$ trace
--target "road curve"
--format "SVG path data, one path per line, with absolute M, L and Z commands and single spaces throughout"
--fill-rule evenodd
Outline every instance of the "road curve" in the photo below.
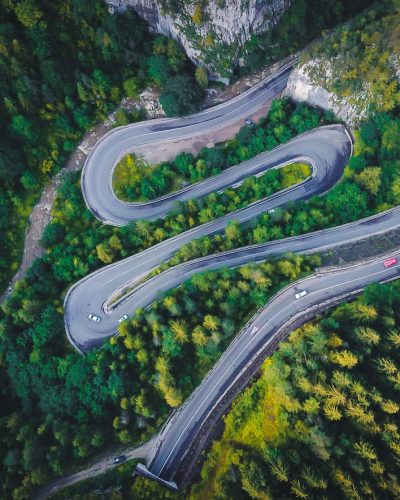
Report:
M 309 179 L 297 185 L 251 204 L 244 208 L 192 229 L 158 244 L 148 249 L 114 264 L 105 267 L 85 277 L 70 289 L 64 301 L 64 317 L 67 334 L 70 341 L 79 352 L 83 353 L 102 344 L 107 338 L 116 333 L 120 317 L 146 305 L 146 300 L 139 302 L 137 295 L 133 294 L 114 309 L 107 308 L 108 301 L 114 294 L 128 283 L 135 283 L 154 268 L 167 260 L 184 244 L 199 237 L 215 234 L 224 230 L 229 221 L 236 220 L 240 222 L 248 221 L 261 213 L 274 208 L 290 201 L 303 200 L 315 195 L 323 193 L 335 185 L 342 175 L 344 168 L 351 153 L 352 143 L 344 125 L 331 125 L 317 129 L 300 136 L 285 144 L 234 167 L 243 176 L 275 168 L 299 159 L 306 161 L 313 166 L 313 174 Z M 103 318 L 99 324 L 87 319 L 90 313 Z M 291 242 L 284 245 L 285 251 L 292 251 Z M 243 250 L 237 250 L 245 263 Z M 224 180 L 230 185 L 231 177 Z M 223 186 L 216 177 L 219 187 Z
M 157 477 L 171 482 L 204 423 L 229 389 L 233 387 L 244 372 L 255 360 L 259 354 L 267 349 L 269 344 L 273 343 L 285 325 L 313 310 L 317 312 L 323 309 L 329 302 L 341 297 L 345 298 L 360 291 L 371 283 L 388 281 L 399 277 L 400 267 L 400 254 L 391 254 L 397 258 L 398 263 L 390 268 L 385 268 L 381 259 L 377 259 L 344 268 L 340 268 L 324 274 L 316 274 L 295 283 L 278 292 L 263 309 L 254 316 L 230 345 L 199 386 L 166 424 L 159 437 L 152 456 L 147 465 L 149 471 Z M 297 300 L 294 295 L 301 290 L 307 290 L 307 295 Z
M 120 226 L 137 219 L 155 219 L 166 214 L 173 206 L 174 202 L 189 200 L 232 185 L 251 174 L 240 168 L 227 169 L 221 175 L 211 178 L 147 203 L 126 203 L 116 198 L 112 188 L 112 173 L 118 160 L 139 145 L 151 143 L 157 145 L 161 142 L 191 137 L 203 134 L 222 127 L 246 117 L 259 110 L 265 102 L 277 96 L 285 88 L 294 62 L 282 68 L 278 73 L 254 86 L 246 92 L 231 100 L 194 115 L 180 118 L 155 120 L 146 121 L 113 129 L 100 139 L 87 158 L 82 173 L 81 181 L 83 196 L 88 207 L 97 218 L 105 223 Z
M 87 159 L 82 174 L 82 190 L 87 205 L 97 218 L 108 224 L 123 225 L 135 219 L 154 219 L 166 215 L 175 202 L 196 198 L 237 184 L 247 177 L 299 160 L 308 162 L 313 167 L 313 174 L 308 180 L 221 218 L 192 229 L 133 256 L 94 272 L 73 286 L 65 298 L 65 324 L 68 338 L 79 352 L 84 353 L 100 345 L 117 331 L 118 319 L 140 307 L 146 307 L 163 292 L 183 282 L 197 272 L 265 260 L 268 256 L 289 252 L 314 252 L 385 232 L 400 226 L 400 207 L 350 224 L 301 236 L 233 250 L 180 264 L 143 283 L 139 281 L 154 268 L 167 260 L 184 244 L 197 238 L 222 232 L 230 220 L 247 221 L 263 212 L 292 201 L 303 199 L 326 192 L 339 180 L 352 150 L 351 139 L 343 125 L 323 127 L 302 135 L 284 145 L 225 171 L 219 175 L 148 203 L 124 203 L 114 196 L 111 182 L 114 165 L 127 151 L 140 144 L 153 143 L 186 137 L 212 130 L 255 112 L 265 100 L 271 98 L 284 87 L 290 70 L 289 66 L 268 81 L 264 81 L 250 91 L 227 103 L 187 118 L 137 124 L 112 131 L 100 140 Z M 149 472 L 166 481 L 172 481 L 194 439 L 209 415 L 221 399 L 263 350 L 276 341 L 283 328 L 296 318 L 318 309 L 336 299 L 357 293 L 372 282 L 389 280 L 398 277 L 400 263 L 386 270 L 380 259 L 341 269 L 322 275 L 313 275 L 282 290 L 245 326 L 200 385 L 168 422 L 160 434 L 147 463 Z M 112 305 L 109 300 L 128 285 L 133 289 L 129 296 Z M 307 290 L 307 295 L 296 301 L 294 294 L 301 289 Z M 88 321 L 89 312 L 102 318 L 100 323 Z

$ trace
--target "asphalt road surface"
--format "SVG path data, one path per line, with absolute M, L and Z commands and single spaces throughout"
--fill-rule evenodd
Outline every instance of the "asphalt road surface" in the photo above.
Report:
M 178 265 L 143 283 L 139 281 L 156 267 L 170 258 L 182 245 L 202 236 L 215 234 L 222 231 L 230 220 L 245 222 L 264 212 L 293 201 L 324 193 L 337 183 L 352 152 L 352 142 L 345 127 L 338 125 L 323 127 L 302 135 L 284 145 L 225 171 L 219 175 L 148 203 L 123 203 L 114 196 L 111 183 L 113 169 L 116 163 L 127 151 L 140 144 L 183 138 L 215 129 L 250 114 L 284 88 L 290 71 L 289 67 L 278 75 L 231 101 L 191 117 L 132 125 L 114 130 L 101 139 L 87 159 L 82 175 L 82 188 L 86 203 L 95 216 L 105 223 L 123 225 L 135 219 L 154 219 L 166 215 L 175 202 L 196 198 L 234 185 L 251 175 L 256 175 L 298 160 L 308 162 L 313 168 L 313 175 L 304 182 L 221 218 L 192 229 L 133 256 L 99 270 L 86 277 L 72 287 L 65 298 L 65 323 L 68 339 L 81 354 L 99 346 L 109 337 L 117 332 L 119 318 L 151 303 L 164 291 L 178 285 L 198 272 L 263 260 L 270 255 L 288 252 L 313 252 L 375 235 L 399 227 L 400 209 L 394 209 L 373 217 L 335 228 L 255 246 L 241 248 Z M 292 318 L 332 299 L 354 293 L 373 282 L 395 279 L 398 275 L 399 263 L 387 269 L 379 259 L 323 275 L 312 276 L 281 291 L 257 314 L 237 337 L 193 394 L 168 422 L 159 437 L 147 464 L 150 471 L 165 480 L 172 480 L 193 440 L 210 412 L 237 380 L 245 369 L 269 343 L 274 341 L 282 326 Z M 118 303 L 112 305 L 110 300 L 129 285 L 131 294 Z M 87 319 L 90 313 L 100 317 L 101 321 L 96 323 Z M 305 289 L 308 294 L 297 300 L 294 293 Z
M 174 202 L 189 200 L 232 185 L 251 174 L 246 172 L 244 168 L 234 168 L 226 170 L 220 175 L 190 186 L 184 189 L 147 203 L 126 203 L 116 198 L 112 188 L 112 173 L 118 160 L 139 145 L 154 143 L 156 148 L 162 141 L 183 139 L 224 127 L 243 118 L 243 120 L 279 94 L 286 86 L 293 64 L 292 63 L 270 78 L 264 80 L 236 98 L 191 116 L 174 119 L 151 120 L 114 129 L 100 139 L 87 158 L 82 173 L 82 190 L 87 206 L 98 219 L 108 224 L 124 225 L 135 219 L 155 219 L 166 214 L 173 206 Z M 252 166 L 257 170 L 256 162 L 246 163 L 248 169 Z
M 280 327 L 296 315 L 337 297 L 361 290 L 370 283 L 386 281 L 398 278 L 400 269 L 400 254 L 395 255 L 399 263 L 389 268 L 385 268 L 381 259 L 359 264 L 323 275 L 313 275 L 286 288 L 275 296 L 247 325 L 235 339 L 200 385 L 172 418 L 158 438 L 157 450 L 147 468 L 154 474 L 166 480 L 172 480 L 204 421 L 220 400 L 235 383 L 245 368 L 256 358 L 258 353 L 266 348 L 274 339 Z M 307 294 L 299 299 L 295 299 L 295 293 L 306 289 Z
M 270 152 L 264 153 L 251 160 L 240 164 L 234 168 L 242 171 L 241 175 L 268 170 L 298 159 L 309 162 L 313 168 L 313 174 L 308 180 L 218 219 L 192 229 L 121 261 L 103 268 L 87 276 L 73 286 L 67 294 L 64 304 L 65 313 L 64 318 L 68 338 L 77 350 L 83 353 L 102 344 L 106 339 L 117 332 L 119 318 L 126 314 L 131 314 L 136 308 L 146 306 L 146 297 L 142 297 L 140 302 L 134 293 L 116 308 L 109 310 L 105 307 L 113 295 L 130 282 L 135 283 L 157 266 L 166 261 L 184 244 L 203 236 L 215 234 L 224 230 L 229 221 L 234 220 L 245 222 L 266 211 L 280 206 L 289 201 L 304 199 L 326 192 L 340 179 L 351 152 L 352 144 L 345 127 L 341 125 L 332 125 L 317 129 L 302 135 Z M 329 237 L 322 233 L 317 237 L 321 248 Z M 87 318 L 90 313 L 102 318 L 97 324 Z M 282 245 L 286 252 L 295 250 L 291 242 Z M 247 260 L 243 257 L 247 251 L 239 250 L 235 251 L 242 257 L 242 264 Z M 165 281 L 162 286 L 169 285 Z M 224 185 L 219 183 L 220 189 Z

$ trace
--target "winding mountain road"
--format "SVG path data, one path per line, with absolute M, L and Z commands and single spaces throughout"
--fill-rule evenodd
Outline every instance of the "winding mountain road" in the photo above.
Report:
M 84 353 L 100 345 L 117 331 L 119 318 L 151 303 L 163 292 L 183 282 L 197 272 L 265 260 L 268 256 L 289 252 L 313 252 L 372 236 L 399 227 L 400 207 L 347 225 L 300 236 L 233 250 L 184 263 L 167 270 L 144 283 L 139 281 L 156 267 L 170 258 L 184 244 L 202 236 L 215 234 L 224 230 L 230 220 L 247 221 L 263 212 L 293 201 L 324 193 L 337 183 L 352 152 L 352 141 L 346 129 L 342 124 L 323 127 L 297 137 L 288 143 L 224 171 L 219 175 L 148 203 L 125 203 L 117 199 L 112 190 L 112 172 L 117 161 L 128 151 L 140 144 L 176 139 L 214 129 L 245 116 L 282 90 L 291 70 L 287 68 L 234 100 L 191 117 L 132 125 L 114 130 L 102 138 L 87 159 L 82 174 L 82 189 L 87 205 L 97 218 L 108 224 L 123 225 L 137 219 L 155 219 L 166 215 L 176 202 L 200 197 L 242 182 L 247 176 L 259 174 L 295 161 L 308 162 L 312 167 L 312 176 L 305 181 L 221 218 L 194 228 L 126 259 L 98 270 L 75 284 L 69 291 L 64 301 L 66 330 L 69 340 L 79 352 Z M 338 298 L 351 296 L 373 282 L 394 279 L 398 276 L 399 264 L 386 269 L 380 259 L 320 275 L 314 275 L 279 292 L 244 328 L 189 399 L 172 417 L 161 432 L 143 471 L 165 481 L 171 481 L 203 424 L 227 392 L 266 346 L 275 341 L 284 327 L 295 317 L 299 317 L 307 311 L 320 308 Z M 121 301 L 112 301 L 129 285 L 131 293 Z M 297 301 L 293 295 L 301 289 L 308 293 Z M 96 323 L 87 319 L 90 313 L 100 317 L 101 321 Z
M 112 174 L 117 161 L 137 146 L 152 143 L 158 148 L 163 141 L 181 140 L 221 128 L 248 116 L 255 112 L 264 104 L 278 95 L 286 86 L 293 64 L 291 63 L 273 76 L 262 81 L 246 92 L 229 101 L 193 115 L 181 118 L 153 120 L 136 123 L 114 129 L 100 139 L 87 158 L 82 173 L 82 191 L 87 205 L 94 215 L 104 223 L 120 226 L 137 219 L 156 219 L 166 214 L 176 201 L 183 201 L 204 195 L 231 185 L 248 176 L 243 169 L 228 169 L 220 176 L 214 177 L 148 203 L 126 203 L 116 198 L 112 188 Z
M 351 151 L 351 142 L 345 128 L 339 124 L 321 128 L 300 136 L 286 144 L 230 169 L 211 179 L 220 190 L 237 182 L 239 177 L 257 173 L 298 160 L 309 162 L 313 168 L 313 175 L 304 182 L 215 220 L 192 229 L 121 261 L 101 269 L 87 276 L 72 287 L 66 297 L 64 305 L 66 331 L 71 342 L 79 352 L 85 352 L 102 344 L 107 338 L 116 333 L 119 318 L 126 314 L 131 314 L 137 307 L 146 307 L 146 296 L 140 302 L 134 293 L 113 309 L 107 306 L 109 299 L 129 282 L 133 284 L 137 282 L 157 266 L 169 259 L 182 245 L 202 236 L 215 234 L 224 230 L 230 220 L 245 222 L 265 211 L 270 210 L 289 201 L 304 199 L 325 192 L 335 184 L 340 178 Z M 88 314 L 94 314 L 102 319 L 99 323 L 88 320 Z M 320 246 L 323 246 L 324 235 L 320 235 Z M 166 198 L 167 212 L 170 201 Z M 285 250 L 291 251 L 290 243 Z

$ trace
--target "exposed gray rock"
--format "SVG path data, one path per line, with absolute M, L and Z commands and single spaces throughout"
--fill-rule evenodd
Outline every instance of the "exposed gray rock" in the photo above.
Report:
M 361 82 L 358 90 L 345 97 L 340 97 L 336 94 L 326 89 L 331 88 L 334 75 L 338 78 L 337 70 L 332 69 L 340 67 L 340 54 L 336 60 L 316 59 L 312 59 L 296 67 L 291 74 L 286 88 L 283 94 L 292 98 L 296 101 L 304 101 L 312 105 L 331 111 L 338 117 L 352 127 L 368 116 L 369 110 L 374 106 L 381 110 L 384 105 L 384 101 L 385 97 L 376 93 L 368 81 Z M 394 54 L 390 57 L 389 66 L 393 72 L 393 77 L 397 79 L 400 84 L 400 62 L 398 57 Z
M 193 20 L 196 5 L 196 1 L 187 1 L 181 0 L 178 14 L 163 12 L 160 0 L 105 0 L 113 10 L 122 10 L 129 6 L 133 7 L 150 25 L 154 31 L 173 37 L 179 41 L 186 51 L 189 57 L 196 63 L 206 66 L 212 76 L 222 80 L 228 80 L 232 69 L 238 61 L 240 47 L 254 34 L 266 31 L 276 24 L 285 10 L 290 6 L 292 0 L 211 0 L 203 3 L 200 23 Z
M 141 93 L 139 97 L 140 101 L 140 105 L 145 109 L 149 118 L 156 118 L 165 117 L 165 114 L 160 104 L 159 99 L 159 92 L 151 88 L 147 88 Z
M 313 65 L 321 64 L 321 61 L 309 61 L 308 63 L 296 67 L 291 74 L 286 88 L 283 93 L 284 96 L 288 96 L 299 102 L 304 101 L 312 105 L 334 112 L 335 115 L 350 125 L 354 125 L 367 115 L 367 111 L 368 101 L 365 95 L 358 96 L 357 104 L 350 104 L 349 99 L 340 98 L 335 94 L 330 92 L 320 85 L 312 81 L 309 71 Z M 329 77 L 329 68 L 327 68 L 327 77 Z M 352 96 L 353 101 L 355 96 Z

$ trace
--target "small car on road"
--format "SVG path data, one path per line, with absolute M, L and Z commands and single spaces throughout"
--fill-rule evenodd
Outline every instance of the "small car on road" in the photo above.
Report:
M 114 457 L 113 462 L 113 464 L 118 464 L 124 462 L 126 459 L 127 458 L 126 455 L 119 455 L 121 456 Z
M 254 125 L 253 119 L 252 121 L 250 118 L 247 118 L 245 121 L 246 126 L 249 127 L 253 127 Z
M 128 315 L 126 314 L 125 314 L 120 318 L 118 319 L 119 323 L 121 323 L 127 320 L 128 319 Z
M 91 313 L 88 315 L 88 319 L 95 322 L 99 323 L 101 320 L 101 318 Z
M 390 258 L 392 259 L 385 260 L 384 263 L 384 267 L 387 268 L 388 268 L 396 264 L 397 263 L 397 259 L 395 258 Z
M 305 290 L 303 290 L 295 294 L 295 298 L 298 299 L 299 299 L 305 296 L 306 294 L 307 296 L 307 291 Z

